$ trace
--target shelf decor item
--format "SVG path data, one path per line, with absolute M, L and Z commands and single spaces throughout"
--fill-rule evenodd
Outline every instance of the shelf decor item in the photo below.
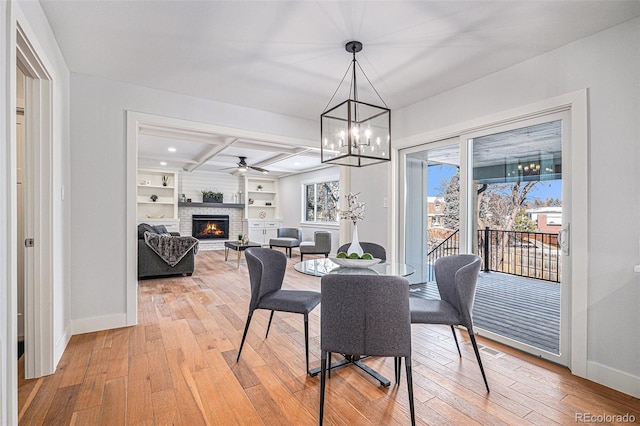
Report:
M 257 185 L 257 191 L 263 191 L 263 186 L 261 185 Z
M 169 177 L 167 175 L 163 175 L 162 178 L 162 186 L 166 186 L 168 185 L 168 181 Z
M 202 192 L 201 190 L 203 197 L 203 203 L 222 203 L 223 201 L 223 193 L 219 192 L 207 191 L 203 190 Z
M 355 194 L 350 193 L 344 196 L 347 200 L 347 210 L 340 210 L 340 218 L 352 221 L 354 225 L 353 232 L 352 241 L 347 251 L 348 256 L 355 252 L 360 258 L 364 252 L 358 241 L 357 224 L 357 220 L 364 220 L 365 207 L 365 203 L 358 202 L 357 199 L 359 193 Z
M 154 202 L 156 202 L 158 198 L 159 197 L 155 194 L 154 194 L 150 196 L 150 199 Z

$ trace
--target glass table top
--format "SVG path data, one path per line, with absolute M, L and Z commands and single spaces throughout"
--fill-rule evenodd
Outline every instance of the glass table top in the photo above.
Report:
M 341 267 L 333 262 L 328 258 L 321 258 L 300 262 L 294 265 L 294 269 L 299 272 L 309 275 L 321 277 L 326 274 L 340 274 L 363 275 L 382 275 L 405 276 L 413 274 L 416 270 L 411 266 L 403 263 L 389 262 L 384 262 L 365 268 L 353 268 Z

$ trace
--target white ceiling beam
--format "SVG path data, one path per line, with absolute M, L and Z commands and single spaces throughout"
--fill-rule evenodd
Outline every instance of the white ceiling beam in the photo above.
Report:
M 179 157 L 171 156 L 169 157 L 165 155 L 152 155 L 142 154 L 138 153 L 138 159 L 141 160 L 164 161 L 168 161 L 176 163 L 196 163 L 196 160 L 191 158 Z
M 244 149 L 270 152 L 278 153 L 276 152 L 287 153 L 294 153 L 298 148 L 290 146 L 270 144 L 263 144 L 256 141 L 240 140 L 235 146 L 235 147 Z M 301 148 L 304 149 L 310 149 L 308 148 Z
M 202 143 L 219 145 L 223 143 L 223 136 L 209 133 L 193 131 L 189 131 L 181 129 L 174 129 L 159 127 L 151 127 L 143 125 L 139 129 L 139 134 L 164 138 L 189 141 Z
M 237 142 L 238 138 L 229 137 L 225 139 L 223 144 L 214 147 L 206 152 L 198 158 L 196 160 L 195 164 L 193 164 L 184 169 L 184 171 L 191 172 L 201 166 L 215 156 Z
M 291 152 L 279 154 L 268 159 L 255 164 L 251 164 L 251 165 L 263 168 L 266 168 L 268 165 L 280 162 L 285 160 L 308 152 L 313 150 L 310 148 L 296 148 Z

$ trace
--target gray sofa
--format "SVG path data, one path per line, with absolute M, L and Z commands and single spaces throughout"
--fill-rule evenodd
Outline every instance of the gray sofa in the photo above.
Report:
M 156 227 L 155 228 L 148 224 L 143 223 L 138 226 L 138 279 L 161 277 L 167 276 L 182 275 L 191 276 L 194 270 L 195 264 L 195 255 L 196 247 L 193 248 L 173 267 L 169 265 L 155 252 L 145 242 L 144 235 L 145 231 L 157 233 L 162 233 L 163 229 Z M 179 236 L 179 233 L 172 233 L 170 235 Z M 167 229 L 164 229 L 165 234 Z

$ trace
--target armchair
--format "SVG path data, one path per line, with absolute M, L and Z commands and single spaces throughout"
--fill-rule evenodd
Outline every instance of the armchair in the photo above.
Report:
M 304 254 L 324 254 L 325 258 L 326 258 L 331 250 L 331 233 L 327 231 L 315 231 L 314 234 L 314 241 L 304 241 L 300 243 L 299 248 L 301 257 L 300 260 L 303 261 Z
M 269 241 L 269 248 L 278 247 L 284 247 L 290 259 L 292 256 L 292 248 L 299 246 L 302 239 L 302 230 L 299 228 L 278 228 L 277 233 L 277 238 L 271 238 Z

